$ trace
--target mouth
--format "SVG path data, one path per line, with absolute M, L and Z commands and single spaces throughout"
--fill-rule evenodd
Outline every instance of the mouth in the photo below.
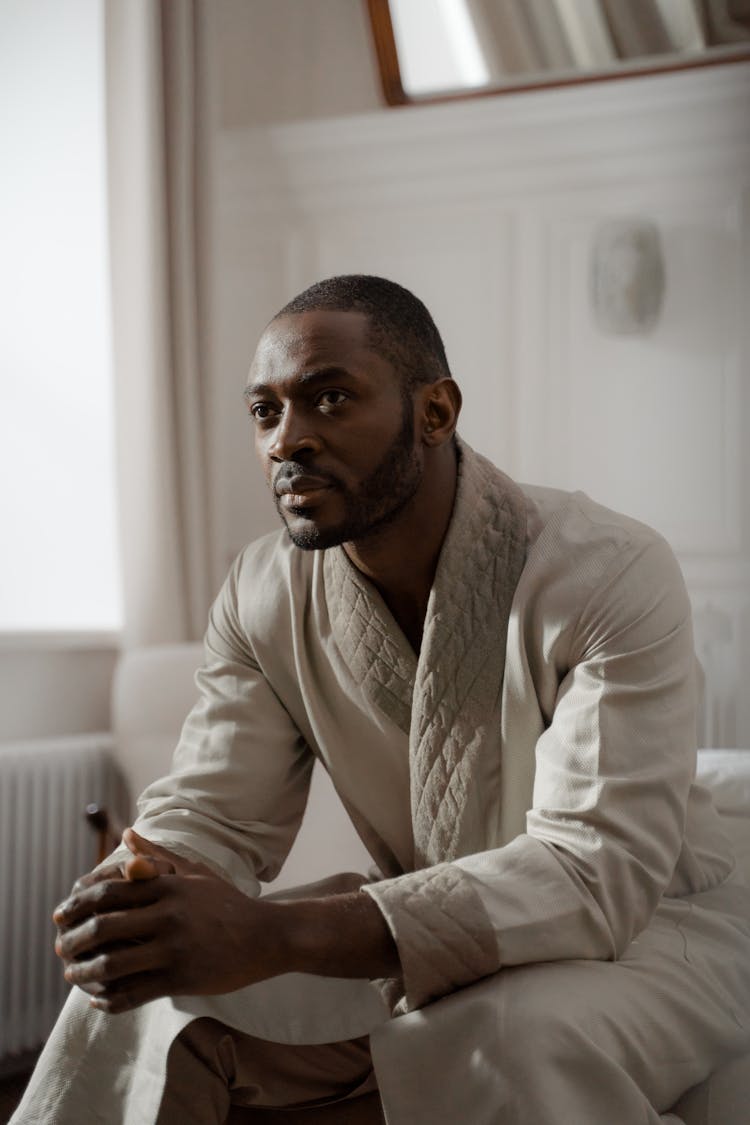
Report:
M 289 478 L 284 478 L 275 482 L 274 491 L 281 505 L 285 508 L 290 510 L 310 507 L 318 503 L 333 486 L 328 480 L 318 477 L 300 475 Z

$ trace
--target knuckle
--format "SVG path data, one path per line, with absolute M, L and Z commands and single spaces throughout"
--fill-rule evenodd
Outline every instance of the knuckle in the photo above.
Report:
M 113 888 L 112 882 L 108 879 L 107 879 L 96 884 L 93 893 L 96 901 L 101 903 L 111 895 Z
M 100 875 L 95 871 L 91 872 L 86 872 L 77 878 L 73 885 L 72 892 L 78 892 L 83 891 L 100 881 Z

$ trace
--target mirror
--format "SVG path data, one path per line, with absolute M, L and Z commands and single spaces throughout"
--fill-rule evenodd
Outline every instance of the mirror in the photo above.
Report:
M 385 97 L 389 105 L 401 105 L 541 88 L 750 59 L 750 0 L 367 0 Z

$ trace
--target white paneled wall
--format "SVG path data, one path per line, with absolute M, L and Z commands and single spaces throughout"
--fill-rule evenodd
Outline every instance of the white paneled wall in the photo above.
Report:
M 462 435 L 518 479 L 584 490 L 604 503 L 647 521 L 665 534 L 680 558 L 695 606 L 697 647 L 705 665 L 709 696 L 707 742 L 750 745 L 750 492 L 748 360 L 750 356 L 750 65 L 740 64 L 579 87 L 224 134 L 219 147 L 212 367 L 215 373 L 214 478 L 217 577 L 245 540 L 275 525 L 275 515 L 251 464 L 250 437 L 238 394 L 258 335 L 268 318 L 294 293 L 323 275 L 354 271 L 384 274 L 414 289 L 434 314 L 465 397 Z M 594 322 L 590 298 L 590 257 L 594 233 L 602 220 L 636 216 L 658 223 L 664 248 L 667 285 L 661 320 L 646 337 L 607 336 Z

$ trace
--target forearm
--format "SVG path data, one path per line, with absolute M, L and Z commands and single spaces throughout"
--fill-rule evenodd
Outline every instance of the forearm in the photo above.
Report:
M 296 901 L 268 903 L 268 908 L 275 914 L 269 920 L 279 936 L 283 959 L 288 963 L 288 971 L 305 972 L 324 976 L 371 979 L 395 976 L 401 972 L 397 949 L 387 924 L 378 906 L 367 894 L 356 891 L 323 898 L 310 898 Z

